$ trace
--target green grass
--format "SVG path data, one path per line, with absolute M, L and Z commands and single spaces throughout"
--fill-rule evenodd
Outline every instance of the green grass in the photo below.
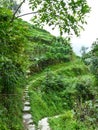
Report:
M 37 73 L 29 78 L 29 79 L 31 86 L 33 81 L 33 83 L 38 81 L 39 80 L 43 80 L 43 79 L 48 71 L 50 71 L 54 73 L 55 74 L 60 74 L 70 77 L 68 76 L 72 77 L 76 76 L 80 76 L 84 74 L 87 74 L 88 72 L 88 68 L 83 64 L 84 63 L 80 61 L 82 60 L 74 60 L 74 61 L 63 63 L 65 62 L 63 62 L 59 64 L 49 66 L 41 72 Z
M 31 25 L 32 24 L 30 24 L 26 22 L 24 22 L 28 27 L 28 34 L 30 38 L 31 36 L 31 38 L 34 42 L 34 37 L 38 44 L 38 41 L 43 40 L 41 41 L 51 42 L 54 37 L 54 36 L 50 34 L 50 33 L 45 30 L 41 29 Z
M 32 91 L 28 94 L 30 95 L 31 107 L 31 109 L 32 107 L 31 112 L 33 116 L 34 123 L 37 124 L 39 120 L 48 115 L 48 109 L 47 105 L 42 99 L 39 93 L 37 93 L 33 91 Z
M 41 120 L 43 118 L 48 116 L 48 117 L 54 116 L 58 114 L 62 113 L 62 107 L 61 106 L 63 105 L 59 101 L 57 101 L 59 99 L 56 97 L 55 96 L 58 96 L 56 94 L 54 94 L 54 97 L 53 94 L 49 94 L 49 95 L 44 95 L 44 97 L 42 97 L 42 95 L 40 94 L 40 92 L 37 92 L 37 93 L 35 91 L 33 91 L 32 90 L 29 92 L 29 95 L 30 95 L 31 108 L 32 108 L 31 111 L 33 117 L 34 122 L 37 125 L 38 121 Z M 53 100 L 52 98 L 55 97 L 55 99 L 54 99 L 57 103 L 55 104 L 55 102 L 51 100 Z M 57 98 L 57 100 L 55 100 Z M 62 100 L 60 99 L 60 100 Z
M 76 121 L 76 119 L 74 117 L 72 112 L 70 111 L 66 111 L 65 113 L 57 117 L 55 117 L 49 118 L 49 123 L 52 130 L 88 130 L 88 128 L 85 126 L 87 125 L 85 125 L 81 122 Z M 91 130 L 93 129 L 91 128 L 89 129 Z

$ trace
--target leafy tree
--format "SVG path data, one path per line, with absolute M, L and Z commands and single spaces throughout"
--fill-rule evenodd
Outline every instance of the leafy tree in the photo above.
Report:
M 91 63 L 90 67 L 91 71 L 95 76 L 97 85 L 98 83 L 97 79 L 98 81 L 98 39 L 96 39 L 95 43 L 94 41 L 92 45 L 91 56 Z
M 93 42 L 92 47 L 92 55 L 98 56 L 98 39 L 95 40 L 97 41 Z
M 23 80 L 25 78 L 24 75 L 26 69 L 26 65 L 27 57 L 25 50 L 24 52 L 25 48 L 26 44 L 25 44 L 27 41 L 25 35 L 25 31 L 26 29 L 24 25 L 24 29 L 21 25 L 21 20 L 16 20 L 12 23 L 10 23 L 10 19 L 12 18 L 12 12 L 9 10 L 5 8 L 0 8 L 0 37 L 1 35 L 0 40 L 0 93 L 6 93 L 4 94 L 14 93 L 17 87 L 18 86 L 22 86 Z M 24 60 L 24 56 L 25 58 L 25 62 Z
M 34 12 L 29 13 L 18 16 L 16 17 L 21 17 L 21 16 L 30 14 L 34 14 L 34 16 L 32 20 L 34 25 L 36 24 L 39 25 L 43 26 L 47 24 L 50 26 L 53 25 L 53 30 L 56 27 L 58 27 L 61 35 L 64 33 L 68 34 L 72 34 L 74 33 L 78 36 L 80 32 L 83 27 L 82 25 L 86 23 L 85 16 L 90 12 L 90 8 L 87 3 L 87 0 L 65 0 L 67 1 L 61 0 L 53 0 L 55 1 L 49 0 L 29 0 L 29 4 L 30 6 Z M 17 12 L 20 12 L 20 9 L 22 5 L 25 1 L 26 0 L 23 0 L 19 6 L 15 0 L 1 0 L 1 8 L 3 4 L 3 6 L 12 9 L 14 12 L 13 17 L 11 21 L 12 22 L 15 18 L 15 14 L 16 16 Z
M 5 7 L 12 10 L 14 13 L 16 11 L 19 5 L 16 0 L 1 0 L 0 3 L 0 7 Z M 21 11 L 22 10 L 18 9 L 17 13 L 18 15 Z
M 37 24 L 38 25 L 44 25 L 48 24 L 49 26 L 53 25 L 53 28 L 58 27 L 62 36 L 63 33 L 72 34 L 73 34 L 73 31 L 78 36 L 82 28 L 83 29 L 82 25 L 85 23 L 86 23 L 85 18 L 85 17 L 90 11 L 90 9 L 88 5 L 86 0 L 29 0 L 30 4 L 30 6 L 34 12 L 33 23 Z
M 87 53 L 88 47 L 82 46 L 80 52 L 82 57 L 82 61 L 83 60 L 85 64 L 88 64 Z
M 72 34 L 74 33 L 78 36 L 80 32 L 83 27 L 82 25 L 86 23 L 85 16 L 90 12 L 90 8 L 87 3 L 87 0 L 65 0 L 67 1 L 61 0 L 29 0 L 29 4 L 32 9 L 33 12 L 25 14 L 24 15 L 32 14 L 34 14 L 34 16 L 32 20 L 33 22 L 33 24 L 41 25 L 42 26 L 46 25 L 46 24 L 50 26 L 53 25 L 53 30 L 56 27 L 58 27 L 61 35 L 64 33 L 68 34 Z M 17 6 L 16 2 L 13 0 L 11 0 L 14 6 L 15 12 L 13 15 L 12 22 L 15 18 L 15 16 L 24 2 L 26 1 L 24 0 L 22 1 L 18 7 Z M 1 3 L 4 3 L 7 0 L 4 0 L 4 2 L 2 0 Z M 24 16 L 22 15 L 21 15 L 17 17 L 19 17 Z
M 33 62 L 30 68 L 32 74 L 33 73 L 39 71 L 48 66 L 54 64 L 62 62 L 66 62 L 71 60 L 73 53 L 72 49 L 70 45 L 70 41 L 61 37 L 53 37 L 51 40 L 51 44 L 50 41 L 46 43 L 46 41 L 42 41 L 42 39 L 41 38 L 36 40 L 38 41 L 34 43 L 32 47 L 32 52 L 30 56 L 30 60 L 33 61 Z M 37 38 L 37 33 L 36 36 Z
M 89 47 L 82 46 L 80 51 L 82 55 L 82 57 L 84 57 L 88 48 Z

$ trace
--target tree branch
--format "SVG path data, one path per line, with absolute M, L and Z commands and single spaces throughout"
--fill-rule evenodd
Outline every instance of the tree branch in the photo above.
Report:
M 17 12 L 25 1 L 26 0 L 23 0 L 18 7 L 14 13 L 10 22 L 12 23 L 14 20 L 15 16 Z
M 33 12 L 22 14 L 16 17 L 18 18 L 26 15 L 35 14 L 39 12 L 37 11 L 35 12 Z

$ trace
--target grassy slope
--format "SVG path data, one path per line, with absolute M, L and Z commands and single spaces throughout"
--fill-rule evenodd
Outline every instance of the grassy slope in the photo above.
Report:
M 25 23 L 28 27 L 28 31 L 29 29 L 28 34 L 29 34 L 28 37 L 31 41 L 37 42 L 37 43 L 42 40 L 42 41 L 51 42 L 54 37 L 54 36 L 49 33 L 48 31 L 41 29 L 35 27 L 28 23 L 24 22 L 24 25 Z
M 67 85 L 69 85 L 68 89 L 70 89 L 70 91 L 73 91 L 72 87 L 69 87 L 73 85 L 78 81 L 83 80 L 83 79 L 90 80 L 93 78 L 91 77 L 93 76 L 89 75 L 88 70 L 85 65 L 80 61 L 82 60 L 76 60 L 69 62 L 51 66 L 47 68 L 42 72 L 38 74 L 29 79 L 31 80 L 30 85 L 29 93 L 31 98 L 30 97 L 31 101 L 32 113 L 35 123 L 37 124 L 38 121 L 44 117 L 48 116 L 49 117 L 65 113 L 65 110 L 66 106 L 62 107 L 62 98 L 57 95 L 56 92 L 49 94 L 42 94 L 41 90 L 41 86 L 42 82 L 45 78 L 47 73 L 47 70 L 54 74 L 54 75 L 58 75 L 59 74 L 63 76 Z M 57 124 L 55 125 L 57 126 Z M 57 127 L 55 128 L 57 129 Z M 55 130 L 54 128 L 53 130 Z M 59 127 L 58 129 L 59 130 Z
M 56 115 L 61 115 L 57 118 L 50 118 L 49 122 L 53 130 L 66 130 L 75 130 L 79 129 L 82 130 L 86 130 L 88 129 L 84 124 L 77 121 L 75 119 L 73 116 L 73 112 L 70 110 L 73 108 L 69 108 L 68 105 L 67 100 L 65 100 L 67 97 L 62 98 L 61 94 L 62 95 L 66 95 L 66 91 L 67 91 L 70 93 L 68 94 L 74 94 L 75 93 L 74 86 L 79 82 L 85 81 L 90 82 L 91 86 L 93 83 L 93 76 L 90 74 L 89 74 L 88 70 L 81 60 L 78 58 L 73 58 L 71 62 L 62 63 L 55 65 L 54 65 L 49 66 L 41 72 L 38 73 L 34 75 L 29 78 L 29 84 L 30 88 L 29 89 L 29 93 L 30 97 L 31 105 L 32 110 L 31 111 L 33 118 L 35 124 L 37 125 L 38 121 L 43 118 L 46 117 L 52 117 Z M 32 48 L 34 44 L 44 43 L 49 45 L 52 41 L 54 38 L 51 34 L 44 30 L 43 30 L 33 27 L 30 24 L 29 29 L 29 33 L 28 31 L 30 42 L 30 48 L 28 48 L 30 52 L 31 51 L 32 53 Z M 59 77 L 60 82 L 62 80 L 63 80 L 66 87 L 66 90 L 64 90 L 60 93 L 51 91 L 51 93 L 46 93 L 43 91 L 42 90 L 44 86 L 43 87 L 43 83 L 46 83 L 47 74 L 49 74 L 50 72 L 52 78 L 52 74 L 58 76 L 58 75 L 62 77 Z M 71 101 L 73 99 L 67 99 L 70 100 L 70 105 L 71 107 L 71 102 L 73 103 L 75 101 Z M 89 129 L 92 130 L 92 128 Z
M 29 93 L 30 97 L 31 105 L 32 110 L 31 111 L 33 118 L 35 124 L 37 125 L 38 121 L 43 118 L 46 117 L 52 117 L 56 115 L 61 115 L 57 118 L 50 118 L 49 122 L 53 130 L 65 130 L 65 128 L 68 130 L 74 130 L 78 129 L 82 130 L 86 130 L 88 129 L 84 124 L 77 121 L 75 119 L 73 116 L 73 112 L 71 110 L 71 104 L 75 101 L 71 100 L 73 99 L 68 99 L 68 97 L 64 97 L 62 96 L 66 96 L 66 92 L 72 95 L 72 94 L 75 95 L 75 88 L 74 90 L 75 85 L 79 82 L 86 81 L 91 83 L 89 84 L 93 84 L 93 76 L 88 73 L 88 70 L 81 60 L 78 58 L 74 57 L 71 61 L 72 62 L 61 63 L 54 65 L 49 66 L 41 72 L 37 73 L 29 78 L 29 84 L 30 88 L 29 89 Z M 27 37 L 31 40 L 30 43 L 30 48 L 28 48 L 30 52 L 31 51 L 32 53 L 32 49 L 33 45 L 37 43 L 38 44 L 40 43 L 51 44 L 51 43 L 54 38 L 52 35 L 44 30 L 34 28 L 34 27 L 29 26 L 29 30 L 33 30 L 29 32 L 29 37 Z M 47 74 L 51 73 L 50 81 L 53 73 L 53 76 L 57 76 L 59 79 L 58 81 L 62 82 L 62 79 L 66 88 L 66 90 L 61 90 L 63 91 L 59 93 L 55 91 L 51 91 L 50 93 L 46 93 L 43 91 L 41 90 L 45 87 L 42 85 L 46 83 Z M 52 83 L 54 83 L 53 80 Z M 92 130 L 92 128 L 89 129 Z M 69 100 L 70 100 L 70 104 L 69 101 Z M 67 106 L 69 105 L 70 107 Z

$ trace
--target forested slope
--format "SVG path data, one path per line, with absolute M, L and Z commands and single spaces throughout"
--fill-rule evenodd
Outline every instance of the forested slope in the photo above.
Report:
M 93 74 L 92 73 L 91 69 L 93 65 L 89 63 L 88 65 L 84 62 L 87 57 L 84 58 L 78 57 L 74 54 L 70 44 L 70 41 L 61 37 L 57 37 L 59 38 L 53 38 L 51 42 L 45 42 L 41 40 L 39 41 L 37 45 L 36 42 L 33 47 L 33 52 L 30 57 L 30 61 L 34 64 L 31 64 L 30 68 L 30 72 L 28 73 L 29 79 L 29 92 L 31 104 L 31 110 L 33 119 L 35 124 L 38 125 L 38 122 L 45 117 L 48 117 L 50 125 L 53 130 L 66 130 L 64 129 L 70 130 L 74 130 L 78 129 L 83 130 L 88 130 L 88 129 L 92 130 L 97 129 L 97 121 L 98 119 L 96 115 L 98 112 L 97 103 L 98 105 L 97 98 L 97 87 L 95 84 L 95 78 Z M 58 119 L 53 117 L 58 116 Z M 48 41 L 48 38 L 46 38 L 46 41 Z
M 37 28 L 26 22 L 21 19 L 17 19 L 17 18 L 12 21 L 12 13 L 9 9 L 0 7 L 0 129 L 9 130 L 23 130 L 24 128 L 22 121 L 22 111 L 23 107 L 22 103 L 23 91 L 28 82 L 28 78 L 27 80 L 28 75 L 36 73 L 42 71 L 46 66 L 50 65 L 64 61 L 70 60 L 72 56 L 72 49 L 68 41 L 62 38 L 57 38 L 53 36 L 48 32 L 44 30 Z M 68 53 L 68 56 L 63 54 Z M 66 45 L 68 49 L 64 48 Z
M 48 32 L 42 29 L 40 29 L 22 20 L 17 18 L 12 21 L 12 12 L 5 8 L 0 8 L 0 69 L 0 130 L 21 130 L 25 129 L 23 125 L 22 116 L 23 102 L 22 98 L 23 96 L 23 92 L 27 84 L 29 87 L 29 93 L 31 105 L 31 111 L 34 121 L 37 126 L 39 120 L 45 117 L 51 117 L 49 121 L 52 129 L 55 130 L 65 130 L 65 128 L 68 130 L 75 130 L 79 129 L 82 130 L 89 130 L 87 129 L 93 130 L 97 129 L 97 125 L 98 117 L 96 117 L 96 113 L 98 113 L 97 104 L 97 82 L 95 86 L 95 77 L 91 74 L 89 70 L 90 70 L 89 66 L 85 65 L 82 58 L 76 56 L 73 52 L 69 39 L 65 39 L 61 37 L 56 37 L 52 35 Z M 60 115 L 57 119 L 51 118 L 56 115 Z

